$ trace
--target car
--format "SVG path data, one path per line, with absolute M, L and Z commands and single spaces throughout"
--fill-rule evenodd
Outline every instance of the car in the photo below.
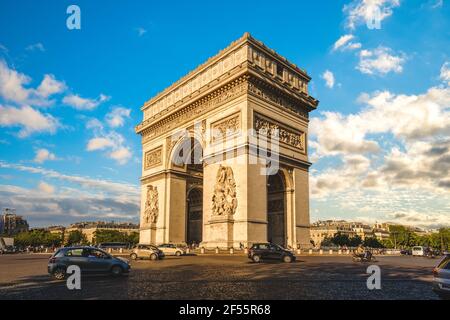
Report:
M 18 253 L 18 249 L 14 246 L 10 245 L 8 245 L 1 248 L 0 249 L 0 254 L 11 254 Z
M 179 256 L 183 255 L 186 253 L 184 248 L 177 246 L 174 244 L 162 244 L 157 247 L 167 256 L 168 255 L 172 255 Z
M 403 255 L 410 255 L 412 254 L 412 250 L 408 249 L 404 249 L 399 252 Z
M 130 258 L 133 260 L 148 258 L 153 261 L 163 259 L 165 255 L 163 251 L 159 249 L 155 246 L 150 244 L 137 244 L 133 249 L 131 255 L 130 253 Z
M 433 270 L 433 277 L 434 275 L 433 284 L 433 291 L 437 294 L 444 299 L 450 299 L 450 254 L 448 251 L 444 257 Z
M 295 261 L 296 259 L 295 255 L 290 251 L 276 244 L 270 243 L 254 243 L 248 253 L 248 258 L 254 262 L 258 263 L 262 260 L 280 260 L 284 262 L 289 263 Z
M 412 249 L 412 256 L 424 256 L 425 254 L 425 248 L 422 246 L 414 246 Z
M 48 262 L 48 273 L 58 280 L 65 280 L 67 268 L 72 265 L 77 265 L 80 269 L 82 274 L 91 273 L 106 273 L 118 276 L 129 272 L 131 268 L 128 260 L 119 257 L 115 257 L 100 249 L 94 247 L 84 246 L 77 247 L 67 247 L 57 250 L 51 257 Z

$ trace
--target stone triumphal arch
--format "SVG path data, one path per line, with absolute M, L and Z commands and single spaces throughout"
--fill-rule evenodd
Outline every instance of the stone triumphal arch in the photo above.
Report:
M 205 247 L 237 247 L 241 244 L 248 246 L 255 242 L 269 241 L 293 247 L 309 245 L 309 201 L 308 170 L 311 164 L 308 160 L 307 141 L 309 113 L 317 107 L 318 101 L 308 94 L 307 86 L 310 79 L 307 73 L 246 33 L 239 39 L 200 66 L 144 104 L 142 108 L 144 119 L 136 128 L 136 132 L 142 136 L 143 158 L 141 188 L 140 243 L 195 243 Z

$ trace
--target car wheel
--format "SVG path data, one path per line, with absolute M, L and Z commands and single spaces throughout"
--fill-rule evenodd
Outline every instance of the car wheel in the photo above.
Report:
M 158 259 L 158 258 L 157 254 L 153 253 L 150 255 L 150 260 L 154 261 Z
M 252 258 L 253 262 L 258 263 L 262 260 L 261 259 L 260 256 L 256 255 L 255 254 Z
M 58 280 L 64 280 L 66 276 L 66 272 L 64 268 L 58 268 L 54 270 L 52 274 L 55 279 Z
M 116 265 L 111 268 L 111 272 L 113 276 L 120 276 L 123 272 L 122 268 L 121 267 Z
M 137 260 L 138 258 L 137 254 L 133 253 L 130 255 L 130 258 L 133 260 Z
M 283 257 L 283 261 L 286 263 L 291 263 L 292 261 L 292 257 L 291 257 L 287 255 Z
M 180 251 L 176 251 L 175 255 L 177 256 L 181 256 L 181 252 Z

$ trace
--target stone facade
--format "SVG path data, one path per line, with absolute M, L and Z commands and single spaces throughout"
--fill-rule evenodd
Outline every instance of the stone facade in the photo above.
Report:
M 143 122 L 136 126 L 136 133 L 141 134 L 143 152 L 140 242 L 145 243 L 176 243 L 197 242 L 206 247 L 236 247 L 270 240 L 294 247 L 298 246 L 309 247 L 309 202 L 308 169 L 307 138 L 309 113 L 317 107 L 318 102 L 308 94 L 307 85 L 310 79 L 306 72 L 288 61 L 246 33 L 239 39 L 184 77 L 144 104 L 141 109 L 144 115 Z M 274 164 L 280 168 L 272 174 L 276 179 L 261 173 Z

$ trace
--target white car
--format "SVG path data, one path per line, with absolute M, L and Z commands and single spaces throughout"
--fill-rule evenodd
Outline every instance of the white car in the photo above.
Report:
M 412 256 L 424 256 L 425 254 L 425 248 L 421 246 L 414 246 L 412 249 Z
M 185 254 L 185 249 L 181 247 L 177 246 L 173 244 L 162 244 L 158 246 L 158 249 L 164 252 L 165 255 L 169 255 L 180 256 Z

